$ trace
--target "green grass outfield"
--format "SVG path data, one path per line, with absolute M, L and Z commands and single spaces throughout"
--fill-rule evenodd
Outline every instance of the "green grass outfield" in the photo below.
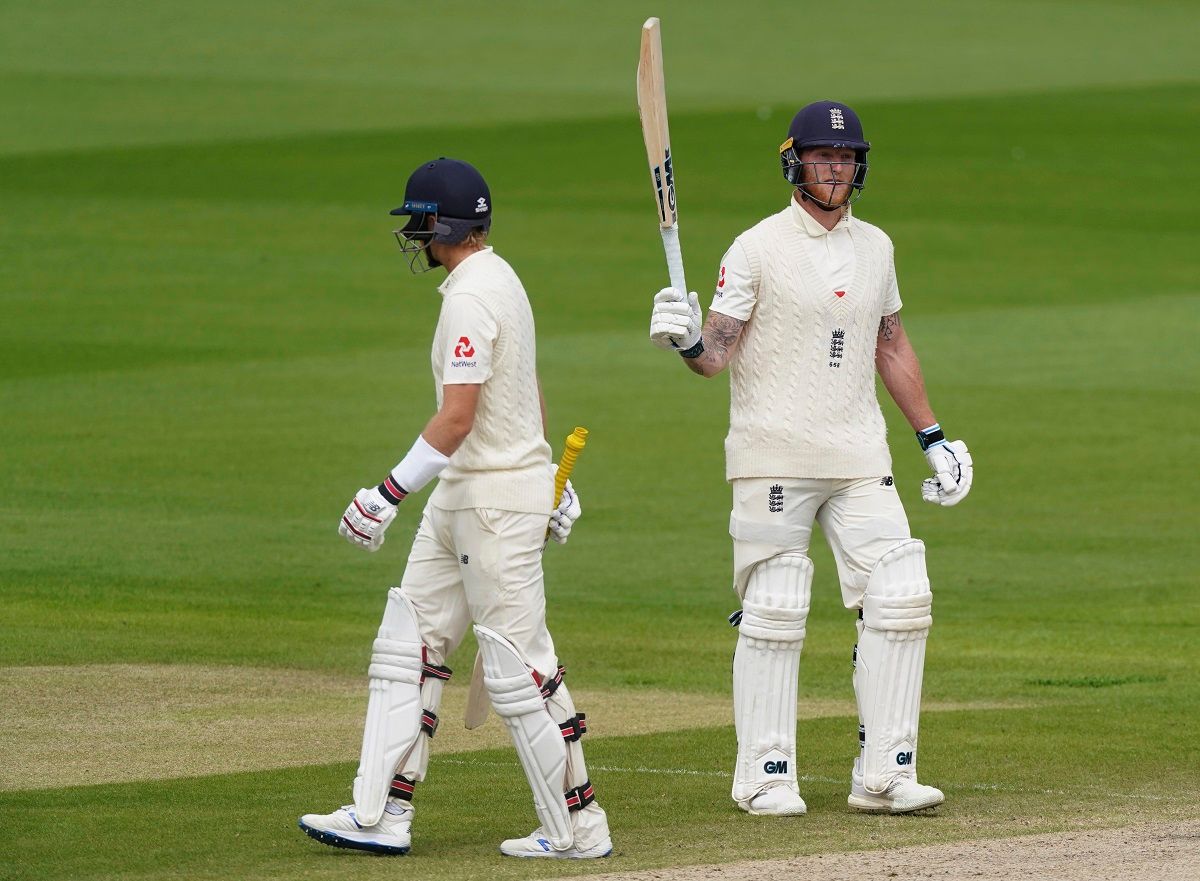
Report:
M 1200 816 L 1200 633 L 1197 458 L 1200 303 L 1195 152 L 1200 123 L 1195 5 L 1182 3 L 1006 3 L 861 3 L 836 15 L 807 4 L 748 2 L 715 14 L 698 4 L 471 4 L 411 9 L 393 4 L 8 4 L 0 9 L 0 820 L 0 878 L 7 879 L 537 877 L 848 850 Z M 787 199 L 775 154 L 796 105 L 838 95 L 858 108 L 874 146 L 869 186 L 856 212 L 894 237 L 905 313 L 939 417 L 975 454 L 978 476 L 969 501 L 946 511 L 919 502 L 925 463 L 894 407 L 887 405 L 898 484 L 916 535 L 926 540 L 937 602 L 926 676 L 921 771 L 949 800 L 929 817 L 852 816 L 844 802 L 856 739 L 848 661 L 854 632 L 822 543 L 802 672 L 800 750 L 807 818 L 770 822 L 739 815 L 727 797 L 734 744 L 727 699 L 733 600 L 722 450 L 727 382 L 702 382 L 645 340 L 650 297 L 665 281 L 632 91 L 639 25 L 648 14 L 662 15 L 685 262 L 706 306 L 720 254 L 735 235 Z M 346 499 L 397 460 L 434 407 L 428 357 L 440 276 L 409 276 L 387 217 L 413 165 L 436 154 L 471 158 L 490 180 L 496 208 L 493 242 L 521 273 L 538 315 L 540 367 L 556 443 L 577 423 L 593 431 L 577 480 L 586 511 L 568 546 L 547 551 L 550 625 L 576 691 L 597 695 L 586 750 L 617 848 L 601 865 L 507 863 L 493 848 L 536 823 L 512 749 L 436 744 L 429 782 L 419 787 L 415 853 L 399 864 L 325 849 L 298 833 L 295 817 L 348 801 L 365 664 L 388 584 L 397 582 L 423 497 L 406 501 L 381 554 L 358 554 L 335 535 Z M 204 701 L 173 683 L 200 671 Z M 470 645 L 450 665 L 469 671 Z

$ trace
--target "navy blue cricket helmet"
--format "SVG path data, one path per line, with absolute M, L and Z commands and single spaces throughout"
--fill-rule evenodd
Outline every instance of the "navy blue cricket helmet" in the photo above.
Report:
M 855 199 L 864 188 L 868 167 L 867 153 L 871 144 L 865 139 L 861 123 L 856 113 L 847 104 L 831 101 L 818 101 L 805 106 L 794 117 L 788 131 L 788 137 L 779 149 L 784 178 L 797 188 L 802 186 L 803 164 L 799 158 L 804 149 L 821 146 L 850 148 L 855 151 L 855 173 L 851 183 Z
M 403 206 L 391 210 L 390 214 L 410 217 L 405 226 L 394 231 L 404 252 L 413 255 L 424 252 L 430 269 L 439 264 L 427 250 L 428 243 L 455 244 L 463 241 L 473 230 L 490 230 L 492 207 L 490 190 L 481 173 L 472 165 L 464 161 L 442 157 L 417 167 L 407 181 Z

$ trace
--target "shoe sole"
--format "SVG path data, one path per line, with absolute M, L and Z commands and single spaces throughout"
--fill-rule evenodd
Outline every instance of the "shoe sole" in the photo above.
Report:
M 777 817 L 798 816 L 802 816 L 806 815 L 807 811 L 806 807 L 802 809 L 793 809 L 774 811 L 757 810 L 739 805 L 741 809 L 750 815 L 755 816 L 773 816 Z
M 613 849 L 611 843 L 606 851 L 601 853 L 553 851 L 547 852 L 506 852 L 503 847 L 499 849 L 502 855 L 524 859 L 596 859 L 609 857 Z
M 396 856 L 408 854 L 412 846 L 405 846 L 389 845 L 376 842 L 357 841 L 353 839 L 345 838 L 334 832 L 315 828 L 300 821 L 298 825 L 308 836 L 324 844 L 338 848 L 357 850 L 378 855 Z
M 848 799 L 848 805 L 856 810 L 867 813 L 879 813 L 904 814 L 935 807 L 944 803 L 944 796 L 920 800 L 914 803 L 904 803 L 898 804 L 884 800 L 851 794 Z

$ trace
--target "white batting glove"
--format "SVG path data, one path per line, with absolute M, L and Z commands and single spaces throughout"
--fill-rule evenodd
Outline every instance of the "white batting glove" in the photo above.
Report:
M 938 424 L 917 433 L 926 457 L 934 476 L 922 482 L 922 497 L 924 501 L 944 506 L 955 506 L 968 495 L 973 481 L 973 461 L 966 444 L 963 440 L 946 441 Z
M 397 506 L 389 501 L 382 495 L 377 487 L 360 489 L 343 515 L 337 531 L 351 543 L 362 547 L 369 552 L 376 552 L 385 541 L 385 530 L 397 514 Z
M 693 292 L 686 294 L 673 288 L 664 288 L 655 295 L 650 326 L 650 340 L 659 348 L 685 350 L 693 348 L 701 338 L 702 314 L 697 294 Z
M 558 544 L 565 544 L 573 527 L 574 522 L 580 517 L 582 512 L 580 500 L 569 479 L 565 485 L 562 497 L 559 506 L 551 513 L 549 522 L 550 538 Z

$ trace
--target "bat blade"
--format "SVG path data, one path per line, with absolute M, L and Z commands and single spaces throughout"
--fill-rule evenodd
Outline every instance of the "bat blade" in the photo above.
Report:
M 654 197 L 672 286 L 686 294 L 687 290 L 678 236 L 678 210 L 667 112 L 660 21 L 657 17 L 651 17 L 643 24 L 637 78 L 638 105 Z

